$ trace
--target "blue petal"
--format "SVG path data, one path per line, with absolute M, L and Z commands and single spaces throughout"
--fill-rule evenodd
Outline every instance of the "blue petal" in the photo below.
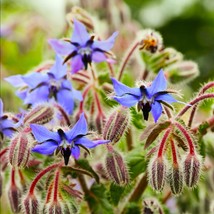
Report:
M 80 155 L 80 148 L 77 146 L 75 146 L 71 148 L 71 152 L 72 156 L 76 159 L 78 159 Z
M 30 125 L 30 126 L 32 130 L 32 132 L 36 140 L 41 143 L 46 141 L 50 140 L 54 141 L 58 143 L 60 142 L 60 137 L 57 132 L 52 132 L 48 130 L 48 129 L 41 125 L 33 124 Z
M 26 75 L 22 77 L 23 80 L 31 89 L 36 87 L 40 84 L 43 83 L 47 83 L 49 80 L 49 78 L 47 74 L 36 72 L 32 73 Z
M 94 41 L 92 47 L 94 49 L 98 48 L 99 49 L 103 50 L 104 51 L 109 51 L 113 46 L 115 42 L 115 38 L 118 36 L 118 32 L 114 32 L 107 40 L 103 41 Z
M 15 76 L 11 76 L 4 79 L 12 85 L 12 86 L 17 87 L 22 87 L 26 85 L 22 78 L 22 75 L 13 75 Z
M 14 132 L 14 130 L 10 128 L 6 128 L 2 130 L 2 133 L 6 136 L 10 138 L 13 136 Z
M 80 55 L 76 55 L 76 56 L 72 58 L 71 66 L 72 68 L 71 73 L 73 74 L 79 71 L 80 69 L 81 71 L 84 67 L 84 63 L 83 65 L 82 59 Z
M 126 107 L 131 107 L 137 104 L 137 102 L 142 98 L 140 97 L 135 96 L 128 94 L 125 95 L 120 97 L 118 96 L 113 96 L 113 99 L 117 101 L 117 102 Z
M 93 148 L 101 144 L 105 144 L 110 142 L 110 140 L 100 140 L 92 141 L 85 137 L 80 137 L 82 138 L 78 138 L 75 142 L 76 145 L 82 145 L 87 148 Z
M 57 149 L 58 145 L 55 141 L 50 141 L 52 140 L 48 141 L 47 141 L 44 143 L 36 145 L 32 150 L 34 152 L 41 153 L 39 154 L 49 155 L 53 154 L 56 149 Z
M 0 117 L 3 116 L 3 103 L 1 98 L 0 101 Z
M 166 90 L 167 86 L 167 82 L 165 77 L 164 74 L 163 70 L 160 70 L 158 74 L 152 83 L 151 86 L 148 87 L 147 90 L 149 97 L 150 98 L 155 94 L 158 92 Z
M 27 96 L 28 90 L 29 89 L 23 89 L 25 90 L 21 89 L 17 91 L 16 90 L 16 94 L 20 99 L 25 100 Z
M 56 58 L 55 63 L 51 68 L 49 72 L 50 73 L 54 75 L 55 79 L 59 80 L 60 79 L 64 77 L 65 75 L 66 77 L 67 69 L 66 70 L 67 66 L 65 63 L 63 66 L 63 59 L 57 55 L 56 54 Z
M 73 98 L 79 101 L 82 101 L 83 100 L 82 93 L 79 91 L 73 88 L 72 90 L 73 96 Z
M 71 40 L 72 42 L 77 43 L 82 46 L 83 45 L 87 44 L 86 43 L 90 38 L 90 36 L 87 31 L 85 26 L 80 22 L 75 19 L 73 20 L 74 24 L 74 28 Z
M 79 135 L 86 135 L 88 131 L 87 127 L 87 123 L 85 117 L 84 118 L 84 114 L 83 112 L 80 116 L 79 120 L 76 123 L 70 131 L 66 132 L 65 133 L 66 136 L 69 142 L 73 142 L 71 141 L 76 138 Z
M 162 113 L 162 107 L 160 103 L 158 102 L 154 102 L 151 107 L 151 111 L 155 122 L 155 124 L 161 115 Z
M 104 53 L 99 51 L 95 51 L 94 53 L 93 51 L 92 57 L 92 61 L 99 63 L 100 62 L 106 61 L 107 58 L 106 57 Z
M 74 106 L 74 100 L 72 91 L 70 91 L 66 89 L 60 89 L 57 94 L 57 100 L 59 103 L 59 104 L 63 106 L 66 111 L 70 114 L 72 114 Z
M 139 88 L 131 88 L 118 81 L 114 78 L 111 78 L 111 81 L 112 79 L 114 89 L 117 96 L 121 96 L 125 94 L 130 94 L 134 96 L 142 96 L 142 94 Z
M 49 97 L 49 87 L 46 85 L 39 87 L 34 90 L 33 91 L 28 93 L 26 99 L 24 100 L 24 104 L 31 104 L 33 105 L 37 103 L 47 101 Z
M 49 39 L 48 42 L 57 54 L 64 55 L 68 55 L 74 51 L 76 49 L 75 46 L 74 46 L 69 43 L 65 41 L 54 39 Z
M 168 103 L 177 102 L 177 101 L 172 95 L 168 94 L 162 94 L 164 95 L 160 95 L 156 97 L 155 96 L 155 100 L 163 101 Z
M 72 86 L 71 82 L 67 80 L 63 80 L 61 84 L 62 89 L 72 90 Z

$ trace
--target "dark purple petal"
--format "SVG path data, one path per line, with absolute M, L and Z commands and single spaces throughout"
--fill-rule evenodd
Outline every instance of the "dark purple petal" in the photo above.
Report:
M 113 96 L 113 99 L 122 105 L 126 107 L 131 107 L 137 104 L 137 102 L 142 98 L 140 97 L 135 96 L 128 94 L 125 95 L 120 97 L 118 96 Z
M 63 66 L 63 60 L 60 56 L 56 55 L 56 58 L 55 63 L 51 68 L 49 72 L 49 73 L 54 74 L 52 75 L 56 78 L 55 79 L 59 80 L 65 76 L 66 76 L 67 71 L 66 67 L 67 69 L 67 65 L 65 63 Z
M 90 38 L 90 36 L 87 31 L 85 26 L 80 22 L 75 19 L 73 20 L 74 24 L 74 28 L 73 33 L 71 39 L 72 42 L 77 43 L 82 46 L 83 45 L 87 44 L 86 43 Z
M 158 102 L 154 102 L 151 107 L 151 111 L 155 122 L 155 124 L 161 115 L 162 113 L 162 107 L 160 103 Z
M 56 149 L 57 149 L 58 145 L 55 141 L 50 141 L 52 140 L 48 141 L 47 141 L 44 143 L 36 145 L 32 150 L 34 152 L 41 153 L 39 154 L 49 155 L 53 154 Z
M 24 100 L 24 104 L 31 104 L 33 105 L 37 103 L 47 101 L 49 97 L 49 87 L 47 85 L 43 85 L 45 86 L 42 86 L 38 88 L 37 88 L 31 92 L 28 93 L 26 99 Z
M 156 97 L 155 96 L 155 100 L 167 102 L 168 103 L 177 102 L 177 101 L 172 95 L 168 94 L 162 94 L 164 95 L 160 95 Z
M 92 141 L 85 137 L 84 137 L 77 139 L 75 142 L 76 145 L 82 145 L 87 148 L 93 148 L 101 144 L 105 144 L 110 142 L 110 140 L 100 140 Z
M 92 61 L 99 63 L 100 62 L 106 61 L 107 58 L 106 57 L 104 53 L 99 51 L 95 51 L 94 53 L 93 51 L 92 57 Z
M 84 68 L 84 64 L 83 64 L 81 55 L 76 55 L 76 56 L 72 58 L 71 67 L 72 67 L 71 72 L 73 74 Z
M 57 142 L 57 146 L 60 141 L 60 137 L 57 132 L 52 132 L 48 130 L 48 129 L 41 125 L 33 124 L 30 125 L 30 126 L 32 130 L 32 132 L 36 140 L 40 143 L 50 140 Z
M 72 91 L 70 91 L 66 89 L 62 89 L 58 91 L 57 96 L 57 100 L 59 103 L 59 104 L 63 106 L 66 111 L 70 114 L 72 114 L 74 106 L 74 100 Z
M 163 70 L 160 70 L 158 74 L 152 83 L 151 86 L 148 87 L 147 90 L 149 98 L 150 98 L 155 94 L 158 92 L 166 90 L 167 84 L 166 78 L 165 78 Z
M 65 41 L 61 40 L 53 39 L 49 39 L 48 42 L 57 54 L 64 55 L 68 55 L 73 52 L 76 48 L 71 44 Z
M 72 156 L 76 159 L 78 159 L 80 155 L 80 148 L 77 146 L 75 146 L 71 148 L 71 152 Z
M 26 85 L 27 84 L 23 81 L 22 76 L 23 75 L 16 75 L 12 76 L 5 78 L 6 81 L 10 83 L 13 87 L 22 87 Z
M 78 135 L 86 135 L 88 131 L 87 127 L 87 123 L 85 117 L 84 118 L 84 114 L 83 112 L 80 116 L 79 120 L 76 123 L 70 131 L 65 132 L 65 134 L 69 142 L 70 144 L 74 138 L 75 139 Z
M 114 32 L 111 36 L 111 38 L 110 36 L 107 40 L 101 41 L 94 41 L 92 47 L 94 49 L 98 48 L 99 49 L 103 50 L 104 51 L 109 51 L 113 46 L 115 42 L 115 38 L 118 36 L 118 32 Z
M 47 83 L 49 80 L 49 78 L 47 74 L 43 73 L 33 72 L 35 73 L 32 73 L 22 76 L 23 81 L 32 89 L 36 87 L 40 84 L 43 83 Z
M 114 78 L 111 78 L 113 83 L 114 91 L 115 89 L 116 96 L 121 96 L 125 94 L 131 94 L 131 95 L 139 97 L 142 96 L 141 90 L 138 88 L 131 88 L 118 81 Z

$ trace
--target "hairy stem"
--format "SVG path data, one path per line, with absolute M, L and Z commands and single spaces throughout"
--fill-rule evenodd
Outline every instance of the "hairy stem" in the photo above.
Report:
M 133 144 L 132 131 L 131 126 L 128 130 L 127 134 L 126 135 L 126 142 L 128 151 L 131 151 L 133 148 Z
M 161 141 L 158 151 L 158 158 L 161 158 L 163 154 L 165 149 L 165 145 L 168 139 L 171 132 L 171 128 L 168 128 L 164 134 L 164 135 Z

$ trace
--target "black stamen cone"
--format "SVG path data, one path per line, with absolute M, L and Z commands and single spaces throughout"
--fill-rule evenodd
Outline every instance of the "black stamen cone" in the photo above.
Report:
M 71 153 L 71 150 L 68 146 L 66 149 L 64 148 L 61 149 L 61 152 L 64 158 L 64 162 L 66 166 L 68 164 Z
M 146 120 L 147 122 L 149 115 L 150 110 L 151 112 L 151 107 L 150 103 L 146 102 L 148 103 L 144 104 L 142 109 L 144 120 Z
M 83 65 L 84 63 L 85 70 L 87 70 L 88 66 L 89 63 L 90 65 L 92 61 L 91 56 L 92 55 L 84 54 L 82 57 Z

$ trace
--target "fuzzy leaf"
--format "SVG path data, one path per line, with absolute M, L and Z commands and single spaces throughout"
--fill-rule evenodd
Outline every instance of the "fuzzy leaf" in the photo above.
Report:
M 142 114 L 138 114 L 138 113 L 134 107 L 130 108 L 130 109 L 132 116 L 132 123 L 137 129 L 141 129 L 145 128 L 145 125 L 143 123 L 143 118 Z
M 113 183 L 112 183 L 110 187 L 109 193 L 111 198 L 111 201 L 115 206 L 118 205 L 118 204 L 123 193 L 125 189 L 125 187 L 117 185 Z

